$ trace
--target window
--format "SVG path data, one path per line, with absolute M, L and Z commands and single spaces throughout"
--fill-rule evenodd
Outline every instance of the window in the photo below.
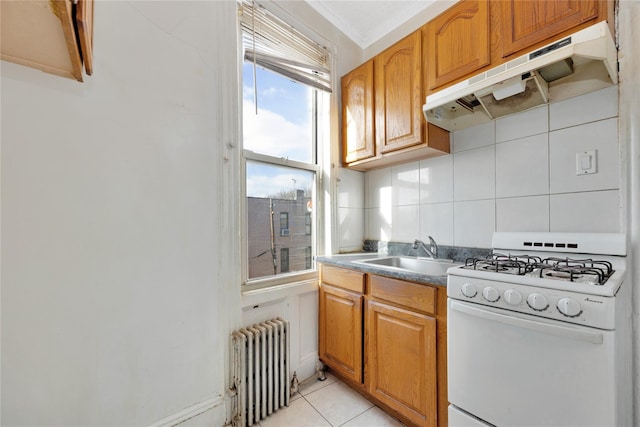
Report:
M 318 129 L 322 122 L 324 114 L 319 107 L 331 91 L 327 50 L 281 20 L 256 2 L 241 0 L 239 12 L 243 43 L 242 66 L 243 90 L 243 153 L 245 172 L 245 221 L 246 284 L 256 285 L 284 283 L 291 280 L 291 275 L 314 272 L 313 257 L 316 240 L 316 226 L 312 208 L 316 205 L 316 185 L 320 170 L 317 160 Z
M 311 213 L 309 212 L 308 211 L 305 215 L 305 234 L 310 235 L 311 235 L 312 231 Z M 311 208 L 309 204 L 308 209 L 312 209 Z
M 283 248 L 280 250 L 281 260 L 281 273 L 285 273 L 289 271 L 289 249 L 287 248 Z
M 305 250 L 305 263 L 307 267 L 307 268 L 311 268 L 312 264 L 312 248 L 310 247 L 306 247 Z
M 280 232 L 281 236 L 288 236 L 289 234 L 289 219 L 288 212 L 281 212 L 280 215 Z

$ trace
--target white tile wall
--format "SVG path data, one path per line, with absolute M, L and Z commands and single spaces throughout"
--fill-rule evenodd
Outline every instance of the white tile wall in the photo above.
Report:
M 365 177 L 364 173 L 343 168 L 339 169 L 339 179 L 337 189 L 337 202 L 339 208 L 358 208 L 363 209 L 365 206 Z
M 495 121 L 496 131 L 496 142 L 502 142 L 525 137 L 546 132 L 549 130 L 548 106 L 544 105 L 533 109 L 500 118 Z
M 550 193 L 559 193 L 613 189 L 619 188 L 620 174 L 620 163 L 618 149 L 618 118 L 613 118 L 605 120 L 594 122 L 554 131 L 549 134 L 550 148 Z M 576 154 L 582 151 L 596 150 L 597 173 L 593 174 L 581 175 L 576 175 Z
M 412 241 L 418 237 L 419 233 L 419 207 L 418 203 L 413 205 L 399 206 L 392 207 L 392 224 L 397 224 L 400 226 L 392 227 L 392 241 L 405 242 Z
M 550 130 L 555 130 L 590 122 L 618 116 L 618 86 L 616 85 L 592 93 L 555 103 L 549 106 L 550 118 Z
M 367 208 L 378 207 L 391 204 L 391 191 L 392 187 L 391 168 L 385 168 L 371 171 L 367 173 L 365 179 L 366 183 L 365 202 Z
M 453 147 L 452 152 L 458 152 L 480 147 L 485 146 L 489 146 L 495 144 L 495 122 L 492 121 L 484 124 L 461 130 L 453 133 L 452 141 Z
M 449 202 L 453 201 L 453 155 L 437 157 L 421 161 L 420 164 L 419 186 L 420 190 L 420 203 L 430 203 Z
M 454 210 L 452 201 L 447 203 L 420 204 L 419 219 L 420 223 L 419 240 L 428 241 L 428 236 L 432 236 L 438 244 L 449 245 L 454 245 Z
M 396 206 L 417 205 L 420 200 L 420 173 L 418 161 L 397 166 L 391 167 L 392 195 L 392 205 Z
M 512 197 L 545 194 L 549 192 L 549 172 L 548 161 L 549 157 L 548 134 L 544 133 L 538 135 L 514 140 L 496 145 L 496 197 Z
M 362 247 L 362 238 L 364 234 L 364 222 L 362 221 L 364 213 L 364 209 L 352 208 L 346 208 L 338 207 L 338 225 L 340 232 L 338 236 L 339 240 L 338 244 L 341 249 L 349 251 L 356 250 Z
M 519 232 L 549 231 L 549 195 L 542 196 L 518 197 L 496 199 L 496 231 L 521 231 Z
M 494 199 L 486 200 L 458 202 L 454 202 L 454 243 L 458 246 L 481 247 L 490 247 L 493 233 L 495 230 L 495 203 Z
M 389 205 L 388 207 L 367 209 L 367 225 L 365 237 L 370 239 L 388 241 L 392 241 L 391 226 L 392 225 L 391 218 L 391 206 Z M 409 226 L 412 224 L 407 224 L 405 225 Z
M 343 251 L 351 251 L 356 250 L 362 247 L 362 239 L 365 234 L 365 221 L 363 221 L 365 210 L 365 177 L 364 173 L 340 168 L 337 186 L 338 230 L 338 247 Z
M 602 191 L 550 195 L 550 231 L 560 231 L 575 232 L 588 230 L 592 232 L 620 232 L 620 209 L 619 190 Z
M 430 234 L 440 244 L 490 248 L 493 231 L 574 231 L 617 232 L 621 231 L 619 194 L 620 167 L 617 124 L 617 86 L 589 94 L 502 118 L 486 124 L 455 132 L 453 136 L 453 154 L 373 171 L 365 173 L 366 195 L 365 238 L 410 242 L 417 237 L 425 240 Z M 598 170 L 595 175 L 575 176 L 575 152 L 597 149 Z
M 495 143 L 494 145 L 456 153 L 453 155 L 454 159 L 454 201 L 474 200 L 495 198 Z

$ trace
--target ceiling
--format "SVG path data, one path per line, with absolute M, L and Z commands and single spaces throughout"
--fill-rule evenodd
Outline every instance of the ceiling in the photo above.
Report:
M 366 48 L 374 42 L 409 20 L 416 14 L 435 4 L 436 0 L 379 0 L 375 1 L 365 0 L 306 0 L 309 5 L 333 24 L 362 48 Z

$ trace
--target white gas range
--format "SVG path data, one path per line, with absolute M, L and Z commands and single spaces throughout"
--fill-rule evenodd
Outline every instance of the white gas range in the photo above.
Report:
M 631 426 L 630 284 L 625 282 L 626 240 L 623 234 L 593 233 L 494 233 L 493 254 L 486 258 L 467 260 L 466 264 L 448 270 L 448 332 L 449 426 Z

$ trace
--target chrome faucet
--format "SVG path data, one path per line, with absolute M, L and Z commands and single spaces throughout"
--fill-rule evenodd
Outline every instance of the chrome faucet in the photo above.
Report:
M 417 249 L 421 246 L 423 248 L 429 257 L 433 259 L 438 258 L 438 246 L 435 241 L 431 236 L 428 236 L 429 240 L 429 244 L 428 247 L 425 243 L 418 239 L 415 240 L 413 244 L 413 249 Z

